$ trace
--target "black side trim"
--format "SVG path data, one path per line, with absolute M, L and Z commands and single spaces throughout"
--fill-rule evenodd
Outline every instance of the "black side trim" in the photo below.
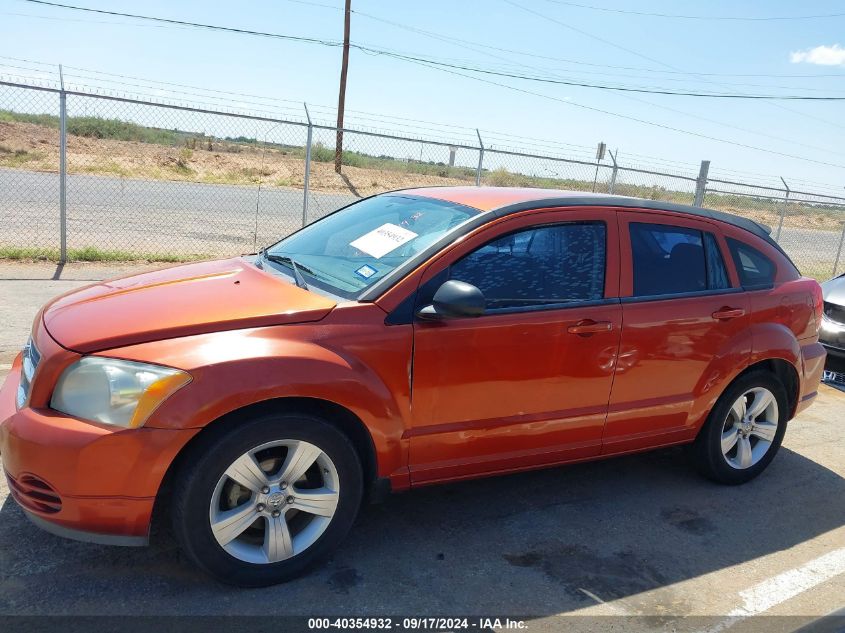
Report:
M 386 317 L 385 322 L 388 325 L 406 325 L 414 322 L 416 311 L 422 307 L 431 303 L 435 292 L 449 277 L 449 268 L 446 268 L 428 281 L 420 286 L 405 299 Z
M 763 290 L 770 290 L 774 288 L 774 283 L 768 283 L 764 284 L 747 285 L 742 287 L 743 291 L 751 292 Z
M 385 318 L 385 325 L 403 325 L 412 323 L 414 319 L 414 313 L 416 302 L 417 292 L 415 291 L 407 297 L 391 312 Z
M 148 536 L 135 536 L 108 534 L 78 530 L 62 526 L 47 520 L 23 508 L 24 515 L 35 525 L 45 531 L 64 538 L 97 544 L 136 547 L 146 546 L 150 543 Z
M 646 302 L 667 300 L 688 298 L 723 295 L 734 294 L 744 292 L 744 288 L 728 288 L 726 289 L 711 289 L 699 291 L 694 291 L 682 293 L 672 293 L 656 295 L 642 296 L 632 296 L 620 298 L 623 304 L 628 303 Z
M 502 314 L 529 313 L 553 310 L 570 309 L 595 306 L 616 304 L 620 303 L 620 298 L 604 298 L 602 299 L 566 302 L 550 304 L 544 304 L 529 306 L 521 306 L 486 309 L 482 316 L 492 316 Z

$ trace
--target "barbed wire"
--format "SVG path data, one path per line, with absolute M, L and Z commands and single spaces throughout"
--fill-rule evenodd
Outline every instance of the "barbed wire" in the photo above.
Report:
M 65 66 L 65 87 L 95 96 L 106 95 L 147 101 L 151 105 L 202 108 L 230 116 L 249 114 L 275 119 L 286 118 L 301 124 L 307 120 L 300 101 L 148 79 L 69 66 Z M 552 159 L 572 158 L 582 161 L 596 161 L 594 147 L 485 129 L 477 130 L 468 127 L 356 110 L 347 110 L 347 130 L 388 135 L 400 133 L 407 140 L 450 142 L 463 146 L 477 146 L 477 133 L 481 133 L 487 150 L 545 154 Z M 35 60 L 0 55 L 0 79 L 51 88 L 59 87 L 58 78 L 49 78 L 48 67 L 58 76 L 58 69 L 55 65 Z M 698 165 L 623 150 L 622 156 L 642 167 L 655 169 L 668 175 L 687 175 L 696 171 Z M 773 183 L 783 189 L 779 177 L 761 173 L 713 168 L 711 177 L 729 180 L 739 174 L 762 180 L 758 186 L 770 188 Z M 328 127 L 333 126 L 336 110 L 332 105 L 308 104 L 313 122 Z M 840 189 L 834 185 L 805 180 L 790 179 L 797 184 L 840 194 Z M 1 61 L 8 60 L 41 67 L 35 68 Z M 26 71 L 30 74 L 10 73 L 6 69 Z M 137 88 L 156 91 L 151 93 Z

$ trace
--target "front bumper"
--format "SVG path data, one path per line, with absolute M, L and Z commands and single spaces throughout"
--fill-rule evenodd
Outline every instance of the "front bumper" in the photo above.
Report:
M 821 321 L 819 332 L 819 340 L 825 347 L 830 354 L 839 358 L 845 358 L 845 324 L 839 323 L 830 319 L 825 315 Z
M 198 429 L 174 430 L 146 428 L 127 430 L 89 423 L 46 409 L 23 408 L 16 411 L 15 396 L 20 378 L 21 364 L 20 355 L 15 361 L 0 392 L 0 454 L 12 497 L 36 524 L 62 536 L 102 543 L 138 545 L 146 543 L 155 499 L 167 469 L 179 451 L 196 433 Z

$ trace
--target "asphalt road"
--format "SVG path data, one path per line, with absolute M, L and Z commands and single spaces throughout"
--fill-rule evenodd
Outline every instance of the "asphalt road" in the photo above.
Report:
M 0 483 L 0 614 L 104 614 L 307 615 L 464 614 L 525 616 L 532 631 L 572 630 L 729 631 L 787 631 L 845 606 L 845 394 L 824 386 L 818 402 L 790 425 L 783 448 L 767 472 L 746 486 L 722 487 L 703 480 L 688 467 L 683 450 L 674 449 L 561 468 L 421 489 L 395 496 L 382 505 L 365 507 L 349 538 L 333 558 L 304 577 L 281 586 L 257 590 L 240 590 L 216 583 L 189 567 L 165 531 L 158 532 L 150 549 L 112 548 L 63 540 L 32 527 Z M 37 306 L 52 295 L 103 277 L 127 271 L 98 266 L 69 265 L 55 281 L 55 266 L 0 264 L 0 315 L 6 340 L 24 341 Z M 606 617 L 560 620 L 574 615 Z M 646 620 L 619 619 L 648 615 Z
M 302 225 L 303 194 L 301 190 L 262 186 L 260 192 L 257 185 L 221 185 L 159 180 L 138 180 L 104 176 L 72 174 L 68 176 L 68 247 L 73 248 L 93 245 L 106 250 L 127 250 L 133 253 L 148 254 L 153 253 L 231 255 L 254 250 L 254 244 L 262 245 L 279 239 Z M 56 248 L 59 232 L 59 209 L 58 176 L 54 174 L 0 168 L 0 246 L 39 247 Z M 357 196 L 351 192 L 347 194 L 313 193 L 309 196 L 308 222 L 356 200 Z
M 70 248 L 94 245 L 107 250 L 124 250 L 144 254 L 159 253 L 225 255 L 253 252 L 256 247 L 279 239 L 302 225 L 303 194 L 301 190 L 262 186 L 260 193 L 256 185 L 221 185 L 155 180 L 137 180 L 103 176 L 73 174 L 68 176 L 68 243 Z M 59 219 L 58 178 L 56 174 L 7 169 L 0 169 L 0 246 L 57 247 Z M 783 227 L 780 243 L 802 269 L 819 276 L 832 275 L 841 233 L 805 228 Z M 356 200 L 352 191 L 346 194 L 312 193 L 309 197 L 309 221 Z M 844 257 L 840 263 L 840 270 L 845 268 Z

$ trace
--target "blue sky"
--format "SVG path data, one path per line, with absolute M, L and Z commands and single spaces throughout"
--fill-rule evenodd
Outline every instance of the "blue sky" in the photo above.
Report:
M 845 95 L 845 54 L 833 46 L 845 44 L 845 17 L 781 21 L 706 21 L 612 13 L 549 0 L 428 0 L 421 2 L 353 0 L 353 10 L 448 37 L 529 53 L 538 57 L 457 45 L 355 13 L 352 22 L 352 43 L 501 71 L 550 75 L 583 82 L 651 86 L 680 90 Z M 766 174 L 768 183 L 783 175 L 796 190 L 804 180 L 829 184 L 829 193 L 845 191 L 845 102 L 761 102 L 620 93 L 490 76 L 484 79 L 549 96 L 543 98 L 407 62 L 351 51 L 347 109 L 459 126 L 488 130 L 537 139 L 519 144 L 564 143 L 592 148 L 600 140 L 617 149 L 624 164 L 656 164 L 646 156 L 692 165 L 709 158 L 714 173 L 739 178 L 742 172 Z M 123 18 L 87 14 L 11 0 L 0 0 L 0 55 L 222 90 L 332 106 L 336 104 L 340 57 L 339 48 L 183 28 L 157 27 Z M 312 0 L 323 7 L 288 0 L 223 2 L 145 0 L 69 0 L 70 4 L 332 40 L 342 37 L 342 0 Z M 577 0 L 581 4 L 645 12 L 723 16 L 793 16 L 845 12 L 842 0 L 760 1 Z M 758 151 L 661 128 L 577 106 L 583 106 L 768 150 Z M 730 77 L 749 75 L 803 75 L 803 77 Z M 685 72 L 718 74 L 713 76 L 677 74 Z M 790 154 L 830 165 L 779 155 Z

